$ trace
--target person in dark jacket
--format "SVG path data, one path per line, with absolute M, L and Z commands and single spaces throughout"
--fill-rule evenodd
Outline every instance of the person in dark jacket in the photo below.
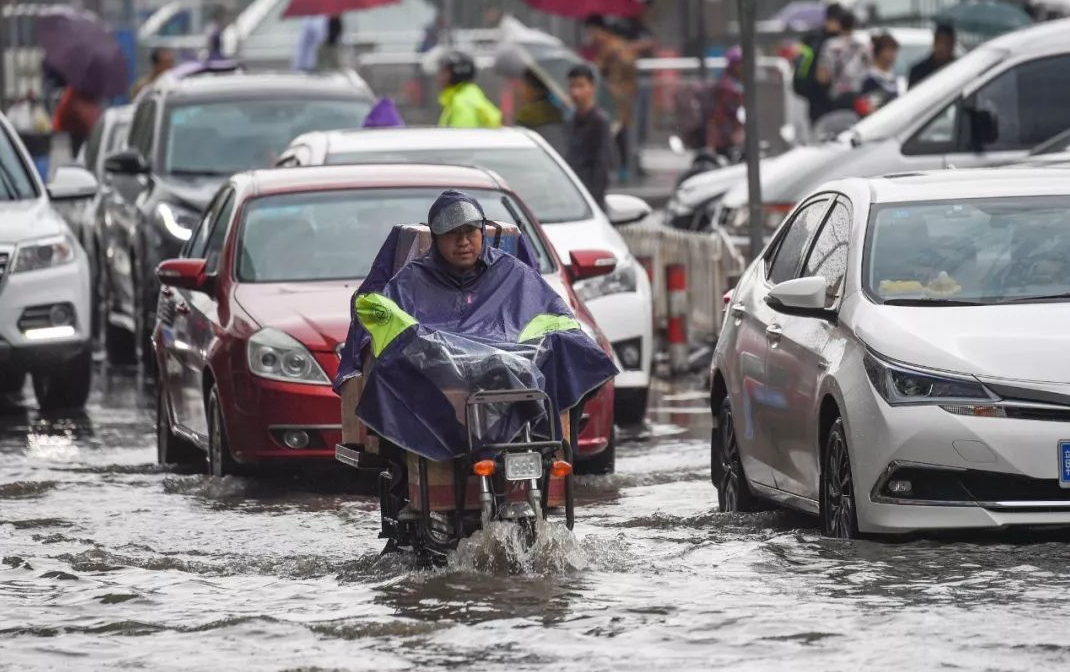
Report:
M 610 123 L 607 116 L 596 104 L 595 74 L 589 66 L 581 64 L 573 67 L 568 74 L 569 94 L 575 109 L 573 115 L 568 124 L 566 160 L 597 202 L 603 204 L 607 188 L 610 165 L 611 147 Z
M 909 71 L 908 84 L 910 89 L 954 60 L 954 51 L 956 40 L 956 34 L 953 26 L 946 24 L 936 25 L 934 32 L 933 49 L 928 57 L 914 65 Z
M 807 101 L 810 121 L 814 122 L 821 116 L 832 109 L 827 87 L 820 84 L 817 80 L 817 61 L 825 42 L 834 37 L 839 36 L 842 31 L 841 19 L 845 12 L 842 6 L 833 2 L 826 9 L 824 24 L 821 31 L 807 36 L 802 41 L 793 79 L 793 90 Z

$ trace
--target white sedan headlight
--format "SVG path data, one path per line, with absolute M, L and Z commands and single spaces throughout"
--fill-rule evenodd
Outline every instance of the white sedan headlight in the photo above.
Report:
M 255 375 L 276 381 L 324 385 L 331 384 L 326 374 L 306 347 L 289 335 L 276 329 L 266 328 L 256 333 L 250 338 L 247 349 L 249 370 Z
M 976 379 L 920 370 L 886 361 L 870 352 L 865 355 L 864 366 L 868 377 L 876 390 L 890 405 L 949 404 L 987 404 L 1000 400 Z
M 199 215 L 191 210 L 164 203 L 159 203 L 156 208 L 156 215 L 168 233 L 177 239 L 183 241 L 189 240 L 193 230 L 199 222 Z
M 77 242 L 69 235 L 64 234 L 31 241 L 19 245 L 11 272 L 20 272 L 44 269 L 71 263 L 75 260 Z
M 579 297 L 585 302 L 597 298 L 614 294 L 633 292 L 637 291 L 639 267 L 631 258 L 624 258 L 619 261 L 616 267 L 612 272 L 602 276 L 587 279 L 575 283 L 574 289 Z

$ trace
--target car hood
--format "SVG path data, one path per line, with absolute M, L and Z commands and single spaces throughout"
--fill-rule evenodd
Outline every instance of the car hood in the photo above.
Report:
M 761 177 L 762 200 L 766 203 L 795 203 L 822 183 L 842 178 L 856 176 L 866 177 L 887 172 L 887 167 L 870 159 L 882 143 L 876 142 L 853 146 L 849 142 L 836 140 L 815 146 L 799 147 L 779 156 L 763 160 L 760 167 Z M 725 193 L 723 201 L 724 207 L 737 208 L 747 204 L 749 195 L 745 179 Z
M 1070 383 L 1070 358 L 1066 358 L 1067 336 L 1070 331 L 1070 306 L 1064 303 L 1043 303 L 994 306 L 930 307 L 880 306 L 862 301 L 854 321 L 857 336 L 881 355 L 908 364 L 988 378 L 1055 383 Z
M 627 245 L 619 233 L 608 222 L 593 218 L 586 220 L 541 225 L 542 229 L 550 241 L 561 260 L 566 265 L 570 264 L 569 252 L 576 249 L 594 249 L 612 252 L 620 259 L 627 259 L 630 255 Z
M 198 213 L 205 209 L 214 195 L 225 181 L 226 176 L 183 176 L 165 175 L 159 177 L 159 188 L 166 192 L 166 200 L 177 204 Z
M 236 300 L 252 319 L 262 327 L 275 328 L 288 334 L 299 341 L 312 351 L 333 352 L 338 344 L 345 341 L 350 322 L 349 303 L 353 293 L 359 285 L 359 280 L 353 281 L 274 283 L 254 283 L 240 284 L 235 291 Z
M 30 239 L 53 235 L 70 230 L 65 222 L 45 198 L 16 201 L 0 201 L 0 244 L 14 244 Z

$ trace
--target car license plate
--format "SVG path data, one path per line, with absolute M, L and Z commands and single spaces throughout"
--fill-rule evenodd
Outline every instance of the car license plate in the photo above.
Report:
M 525 453 L 508 453 L 504 454 L 505 476 L 506 480 L 514 481 L 518 480 L 539 479 L 542 475 L 542 455 L 535 452 L 527 452 Z
M 1058 452 L 1059 462 L 1059 485 L 1063 488 L 1070 488 L 1070 440 L 1059 441 L 1059 448 Z

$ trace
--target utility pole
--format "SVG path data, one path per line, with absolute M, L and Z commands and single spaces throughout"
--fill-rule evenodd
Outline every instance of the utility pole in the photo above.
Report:
M 6 111 L 8 106 L 7 95 L 7 79 L 6 75 L 7 69 L 8 50 L 11 46 L 7 19 L 5 10 L 7 6 L 7 0 L 0 0 L 0 112 Z
M 743 57 L 743 74 L 745 121 L 745 150 L 747 169 L 750 248 L 750 259 L 756 258 L 763 248 L 764 240 L 764 228 L 759 167 L 760 159 L 760 141 L 758 127 L 758 114 L 756 82 L 755 13 L 755 0 L 738 0 L 739 20 Z

